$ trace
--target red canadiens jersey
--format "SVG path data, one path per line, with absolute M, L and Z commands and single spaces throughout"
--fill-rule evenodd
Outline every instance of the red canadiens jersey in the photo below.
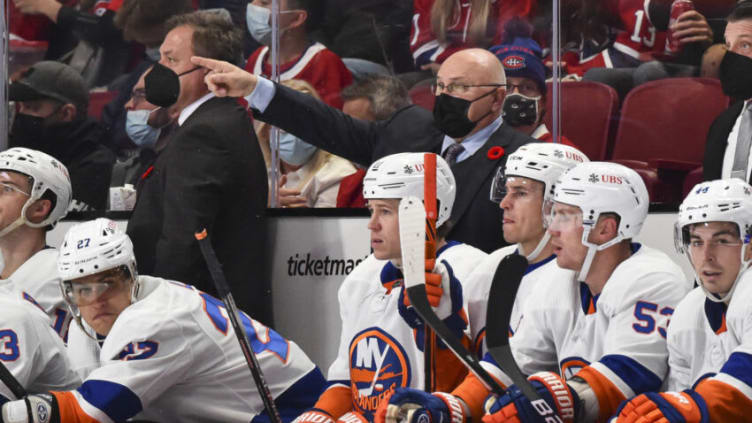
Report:
M 471 0 L 456 0 L 451 24 L 447 28 L 447 40 L 444 44 L 439 42 L 431 27 L 431 9 L 435 0 L 414 0 L 414 13 L 412 23 L 410 41 L 410 47 L 416 67 L 432 62 L 441 63 L 449 56 L 456 51 L 475 46 L 469 43 L 467 32 L 471 18 Z M 530 15 L 534 8 L 535 0 L 491 0 L 492 4 L 489 19 L 488 36 L 493 35 L 492 45 L 499 44 L 503 33 L 504 24 L 511 18 L 516 16 L 525 18 Z
M 618 16 L 619 25 L 611 29 L 615 32 L 615 39 L 608 47 L 594 54 L 582 51 L 578 63 L 569 67 L 568 72 L 583 75 L 589 68 L 604 67 L 608 68 L 625 67 L 633 67 L 642 62 L 653 60 L 655 56 L 664 54 L 666 46 L 667 31 L 658 31 L 651 21 L 648 11 L 648 7 L 651 0 L 609 0 L 607 7 L 612 16 Z
M 352 75 L 338 56 L 322 44 L 317 42 L 309 46 L 296 60 L 280 65 L 280 80 L 298 79 L 303 80 L 311 84 L 324 102 L 341 110 L 343 102 L 340 96 L 340 91 L 353 82 Z M 245 70 L 256 75 L 262 75 L 268 78 L 271 74 L 271 65 L 266 61 L 269 54 L 269 47 L 259 47 L 247 60 Z

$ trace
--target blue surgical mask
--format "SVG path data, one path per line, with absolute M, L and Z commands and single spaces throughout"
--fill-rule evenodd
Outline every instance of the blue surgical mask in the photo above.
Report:
M 147 122 L 152 111 L 143 109 L 141 110 L 131 110 L 127 111 L 125 129 L 130 139 L 140 148 L 153 148 L 157 141 L 161 132 L 161 129 L 151 127 Z
M 268 46 L 271 44 L 271 35 L 272 29 L 270 25 L 271 10 L 248 3 L 246 13 L 246 21 L 248 29 L 252 37 L 261 44 Z
M 314 146 L 303 141 L 289 133 L 280 131 L 279 140 L 279 155 L 280 159 L 294 166 L 300 166 L 307 162 L 313 155 L 317 151 L 317 147 Z

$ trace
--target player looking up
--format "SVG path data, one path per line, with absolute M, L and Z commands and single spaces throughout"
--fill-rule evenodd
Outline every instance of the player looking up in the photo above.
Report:
M 752 329 L 748 326 L 752 315 L 752 272 L 748 271 L 752 255 L 749 242 L 752 231 L 752 187 L 740 179 L 733 178 L 700 183 L 692 189 L 680 207 L 675 232 L 675 240 L 678 250 L 686 255 L 692 265 L 699 286 L 687 295 L 677 306 L 668 330 L 669 374 L 667 386 L 668 392 L 642 394 L 623 404 L 615 421 L 620 423 L 643 421 L 663 421 L 668 423 L 731 422 L 748 421 L 752 413 Z
M 659 388 L 668 370 L 665 329 L 674 307 L 687 291 L 681 270 L 666 254 L 631 241 L 639 233 L 648 211 L 648 193 L 639 175 L 630 169 L 614 163 L 590 162 L 578 165 L 563 174 L 557 182 L 545 219 L 558 266 L 548 266 L 533 289 L 524 309 L 524 317 L 510 342 L 514 357 L 523 374 L 528 375 L 538 392 L 545 400 L 551 414 L 543 417 L 559 418 L 565 422 L 604 422 L 625 398 Z M 500 368 L 485 367 L 508 390 L 502 398 L 491 398 L 485 403 L 491 413 L 483 418 L 484 423 L 510 422 L 537 422 L 543 419 L 533 406 Z M 469 386 L 454 393 L 465 405 L 453 421 L 467 421 L 469 416 L 478 421 L 486 390 Z M 431 398 L 420 403 L 434 416 L 448 417 L 448 410 Z M 389 406 L 399 409 L 413 398 L 401 399 L 396 392 Z M 386 415 L 395 415 L 394 410 L 388 410 Z
M 0 287 L 21 292 L 24 298 L 40 307 L 49 317 L 50 325 L 65 340 L 71 318 L 60 291 L 57 270 L 58 250 L 46 245 L 46 232 L 66 215 L 71 199 L 71 183 L 66 167 L 54 158 L 42 152 L 25 148 L 17 147 L 0 152 L 0 250 L 4 264 L 0 273 Z
M 66 233 L 58 263 L 63 292 L 77 323 L 71 326 L 69 341 L 69 356 L 85 382 L 74 391 L 42 393 L 7 403 L 2 408 L 3 422 L 99 422 L 124 421 L 138 415 L 138 419 L 157 421 L 215 421 L 230 422 L 269 421 L 221 302 L 189 285 L 138 274 L 131 240 L 112 221 L 102 218 L 74 226 Z M 241 313 L 241 319 L 283 420 L 287 422 L 312 405 L 324 387 L 323 375 L 298 346 Z
M 329 386 L 312 409 L 300 416 L 295 422 L 371 421 L 380 401 L 394 389 L 401 387 L 420 387 L 424 385 L 422 341 L 424 326 L 412 308 L 406 305 L 401 268 L 401 251 L 398 208 L 401 199 L 410 196 L 424 198 L 424 153 L 401 153 L 387 156 L 374 162 L 369 168 L 364 179 L 364 193 L 371 215 L 368 225 L 373 253 L 348 275 L 338 291 L 342 327 L 338 355 L 328 372 Z M 437 240 L 437 263 L 427 263 L 426 283 L 429 300 L 439 316 L 459 336 L 463 336 L 467 326 L 461 282 L 486 254 L 473 247 L 445 239 L 456 192 L 454 176 L 445 160 L 436 156 Z M 436 385 L 452 388 L 464 378 L 466 371 L 449 350 L 439 347 L 436 361 Z

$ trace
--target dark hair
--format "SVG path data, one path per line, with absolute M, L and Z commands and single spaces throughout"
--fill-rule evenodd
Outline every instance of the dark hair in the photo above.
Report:
M 321 0 L 288 0 L 288 10 L 300 9 L 306 11 L 308 16 L 305 23 L 307 32 L 311 32 L 319 27 L 323 18 L 323 12 L 324 12 Z
M 196 55 L 237 64 L 241 63 L 242 45 L 243 35 L 241 30 L 234 25 L 232 21 L 213 11 L 201 10 L 195 12 L 173 16 L 166 23 L 167 33 L 178 26 L 188 26 L 194 29 L 192 40 L 192 48 Z
M 167 32 L 165 21 L 173 16 L 190 12 L 192 8 L 191 0 L 130 0 L 124 2 L 122 6 L 115 14 L 114 23 L 116 27 L 122 29 L 124 39 L 128 41 L 132 40 L 149 47 L 158 46 L 163 41 Z
M 367 98 L 370 103 L 370 111 L 374 116 L 376 120 L 382 120 L 387 119 L 398 110 L 411 104 L 407 89 L 402 81 L 396 77 L 380 75 L 369 75 L 344 88 L 340 94 L 343 101 L 348 101 L 360 98 Z
M 744 0 L 737 3 L 731 13 L 727 18 L 727 22 L 734 22 L 748 19 L 752 19 L 752 1 L 748 0 Z
M 440 239 L 446 239 L 450 231 L 453 229 L 454 225 L 453 221 L 450 218 L 437 228 L 437 238 Z

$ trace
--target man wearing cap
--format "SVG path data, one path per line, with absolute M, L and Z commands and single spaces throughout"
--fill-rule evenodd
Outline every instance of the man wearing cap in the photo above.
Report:
M 553 137 L 544 122 L 547 90 L 545 79 L 545 68 L 541 59 L 541 49 L 537 42 L 528 37 L 515 37 L 511 42 L 491 47 L 490 51 L 494 53 L 501 62 L 507 77 L 507 94 L 503 106 L 503 120 L 518 131 L 538 140 L 549 142 L 553 141 Z M 570 140 L 562 136 L 560 142 L 564 144 L 576 147 Z
M 114 154 L 100 143 L 104 131 L 97 122 L 87 116 L 88 92 L 82 77 L 70 66 L 54 61 L 37 62 L 9 86 L 9 100 L 17 102 L 17 111 L 9 135 L 10 147 L 26 147 L 44 152 L 61 161 L 69 169 L 73 190 L 73 201 L 70 209 L 76 211 L 105 209 L 112 166 L 114 162 Z

